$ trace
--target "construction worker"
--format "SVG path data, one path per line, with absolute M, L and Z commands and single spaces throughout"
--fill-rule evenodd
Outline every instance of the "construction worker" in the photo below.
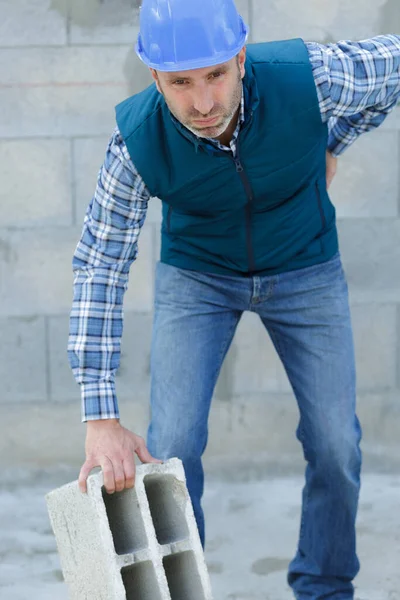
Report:
M 134 453 L 145 463 L 179 457 L 183 462 L 201 540 L 205 544 L 204 519 L 201 504 L 204 479 L 201 459 L 207 443 L 209 409 L 218 374 L 244 310 L 258 314 L 285 368 L 299 406 L 300 420 L 297 432 L 307 463 L 298 550 L 289 567 L 288 580 L 298 600 L 352 600 L 353 580 L 358 571 L 355 529 L 360 480 L 360 427 L 355 410 L 355 365 L 347 285 L 339 251 L 334 208 L 327 192 L 339 156 L 363 133 L 380 126 L 400 97 L 400 36 L 386 35 L 359 42 L 345 41 L 333 44 L 306 43 L 300 39 L 247 45 L 248 29 L 231 0 L 143 0 L 136 52 L 150 70 L 155 83 L 117 106 L 115 126 L 73 260 L 75 276 L 69 347 L 70 364 L 82 391 L 83 420 L 87 422 L 86 459 L 78 479 L 83 493 L 92 467 L 101 466 L 108 493 L 134 486 Z M 162 201 L 161 258 L 156 267 L 155 308 L 151 356 L 151 418 L 147 442 L 121 425 L 113 379 L 119 364 L 123 298 L 149 200 L 157 195 Z

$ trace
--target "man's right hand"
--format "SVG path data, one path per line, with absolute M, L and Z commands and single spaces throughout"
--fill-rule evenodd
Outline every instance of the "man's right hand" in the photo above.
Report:
M 135 462 L 134 458 L 135 452 L 143 463 L 162 463 L 162 461 L 154 458 L 150 455 L 143 438 L 121 426 L 117 419 L 87 421 L 87 432 L 85 448 L 86 452 L 86 460 L 81 469 L 79 477 L 79 487 L 82 493 L 87 493 L 87 479 L 92 469 L 98 466 L 102 468 L 105 489 L 109 493 L 119 492 L 126 488 L 133 488 L 135 481 Z

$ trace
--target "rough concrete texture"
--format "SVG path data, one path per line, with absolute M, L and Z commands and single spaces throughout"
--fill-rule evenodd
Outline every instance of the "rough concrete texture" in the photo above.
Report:
M 396 218 L 398 209 L 398 197 L 399 135 L 396 129 L 389 131 L 379 129 L 359 139 L 346 153 L 338 163 L 338 171 L 330 190 L 337 212 L 338 218 Z M 389 116 L 388 125 L 394 121 Z
M 303 458 L 302 449 L 295 435 L 299 417 L 298 409 L 292 393 L 270 393 L 235 396 L 215 399 L 211 409 L 208 446 L 205 455 L 207 466 L 214 462 L 231 461 L 240 472 L 239 465 L 247 465 L 246 469 L 260 477 L 268 475 L 273 464 L 294 473 L 301 467 Z M 42 401 L 38 398 L 34 401 L 2 404 L 2 433 L 0 437 L 0 468 L 24 466 L 31 468 L 50 468 L 60 463 L 69 464 L 78 469 L 83 462 L 86 426 L 81 423 L 79 402 L 58 402 Z M 399 434 L 400 404 L 397 390 L 380 390 L 373 393 L 361 393 L 358 398 L 358 412 L 363 428 L 362 446 L 365 466 L 371 471 L 387 472 L 396 469 L 400 472 Z M 149 397 L 132 393 L 130 397 L 119 398 L 123 425 L 145 438 L 149 419 Z
M 13 141 L 0 142 L 0 179 L 3 183 L 1 196 L 2 218 L 2 226 L 19 228 L 51 226 L 56 227 L 68 226 L 72 224 L 72 207 L 70 201 L 70 144 L 68 140 L 53 140 Z M 26 161 L 21 161 L 21 155 L 26 156 Z M 27 202 L 27 189 L 29 189 L 29 202 Z M 46 177 L 42 176 L 46 171 Z
M 177 459 L 172 459 L 161 465 L 144 465 L 137 468 L 135 488 L 110 495 L 104 490 L 102 473 L 91 475 L 88 480 L 88 494 L 81 494 L 76 481 L 47 494 L 47 504 L 60 555 L 65 580 L 69 588 L 72 600 L 155 600 L 211 600 L 211 590 L 207 570 L 190 500 L 187 491 L 182 463 Z
M 46 334 L 45 321 L 42 317 L 0 318 L 0 380 L 2 384 L 2 390 L 0 396 L 0 403 L 11 402 L 17 392 L 21 402 L 31 402 L 46 397 L 46 364 L 45 341 Z M 21 377 L 20 365 L 24 363 L 24 377 Z
M 257 17 L 253 23 L 253 28 L 255 41 L 269 40 L 281 38 L 302 37 L 308 40 L 327 41 L 335 41 L 341 39 L 363 39 L 374 34 L 393 32 L 397 34 L 400 16 L 397 10 L 391 7 L 397 0 L 376 0 L 365 2 L 365 0 L 354 0 L 350 3 L 345 0 L 309 0 L 305 2 L 301 0 L 272 0 L 268 2 L 261 0 L 253 0 L 253 14 Z M 389 19 L 393 16 L 394 20 Z
M 0 8 L 2 16 L 0 23 L 0 38 L 2 47 L 24 46 L 28 47 L 36 45 L 47 46 L 61 44 L 65 44 L 67 40 L 67 21 L 65 14 L 68 4 L 68 0 L 22 0 L 15 0 L 11 2 L 7 0 L 0 0 Z
M 287 566 L 295 551 L 299 525 L 302 476 L 279 476 L 275 473 L 263 480 L 231 481 L 207 477 L 204 501 L 207 535 L 205 554 L 214 597 L 219 600 L 293 600 L 285 581 Z M 76 472 L 61 468 L 56 471 L 39 472 L 3 471 L 0 483 L 0 599 L 5 600 L 69 600 L 67 587 L 63 581 L 55 539 L 50 527 L 44 496 L 50 489 L 76 477 Z M 358 551 L 361 563 L 361 570 L 356 582 L 356 600 L 400 600 L 400 527 L 398 515 L 398 502 L 400 490 L 399 471 L 384 475 L 365 474 L 363 479 L 358 522 Z M 234 476 L 246 478 L 252 470 L 251 462 L 247 467 L 232 469 Z
M 31 318 L 35 315 L 56 315 L 63 314 L 68 316 L 72 305 L 73 289 L 72 256 L 81 232 L 81 227 L 73 229 L 66 228 L 54 229 L 46 228 L 38 232 L 31 230 L 0 230 L 0 260 L 2 264 L 1 276 L 8 284 L 0 287 L 0 316 L 17 316 Z M 141 233 L 139 248 L 139 256 L 133 268 L 138 279 L 143 285 L 136 285 L 133 278 L 125 295 L 124 304 L 125 310 L 133 310 L 139 312 L 149 312 L 152 303 L 153 281 L 152 230 L 148 229 Z

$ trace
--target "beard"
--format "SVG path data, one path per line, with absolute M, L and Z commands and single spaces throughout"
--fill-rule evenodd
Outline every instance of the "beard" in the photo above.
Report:
M 240 98 L 231 109 L 220 117 L 220 120 L 216 122 L 213 126 L 198 128 L 192 125 L 190 121 L 184 122 L 183 121 L 183 125 L 190 131 L 198 137 L 205 138 L 216 138 L 220 136 L 225 132 L 234 116 L 237 111 L 239 104 Z M 212 118 L 213 115 L 210 114 L 208 118 Z

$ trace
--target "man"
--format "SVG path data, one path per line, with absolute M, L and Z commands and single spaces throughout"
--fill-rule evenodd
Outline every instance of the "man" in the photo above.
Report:
M 355 412 L 355 375 L 353 342 L 346 281 L 338 249 L 335 215 L 327 190 L 336 168 L 336 159 L 362 133 L 379 126 L 400 97 L 400 36 L 388 35 L 364 41 L 323 45 L 295 40 L 245 46 L 248 31 L 231 0 L 143 0 L 137 53 L 150 69 L 155 84 L 117 106 L 117 126 L 110 141 L 74 260 L 75 278 L 69 349 L 71 366 L 82 389 L 83 420 L 87 422 L 86 461 L 79 476 L 82 492 L 91 468 L 101 465 L 108 493 L 134 486 L 134 452 L 146 463 L 176 456 L 182 459 L 201 539 L 204 546 L 202 455 L 206 447 L 208 415 L 215 382 L 243 311 L 257 312 L 271 338 L 287 372 L 302 415 L 297 432 L 307 463 L 298 551 L 289 568 L 288 580 L 298 600 L 353 599 L 353 580 L 359 569 L 355 545 L 355 526 L 360 480 L 360 427 Z M 119 363 L 123 297 L 150 196 L 158 196 L 163 202 L 162 249 L 156 275 L 155 310 L 151 359 L 151 419 L 147 442 L 120 425 L 113 378 Z

